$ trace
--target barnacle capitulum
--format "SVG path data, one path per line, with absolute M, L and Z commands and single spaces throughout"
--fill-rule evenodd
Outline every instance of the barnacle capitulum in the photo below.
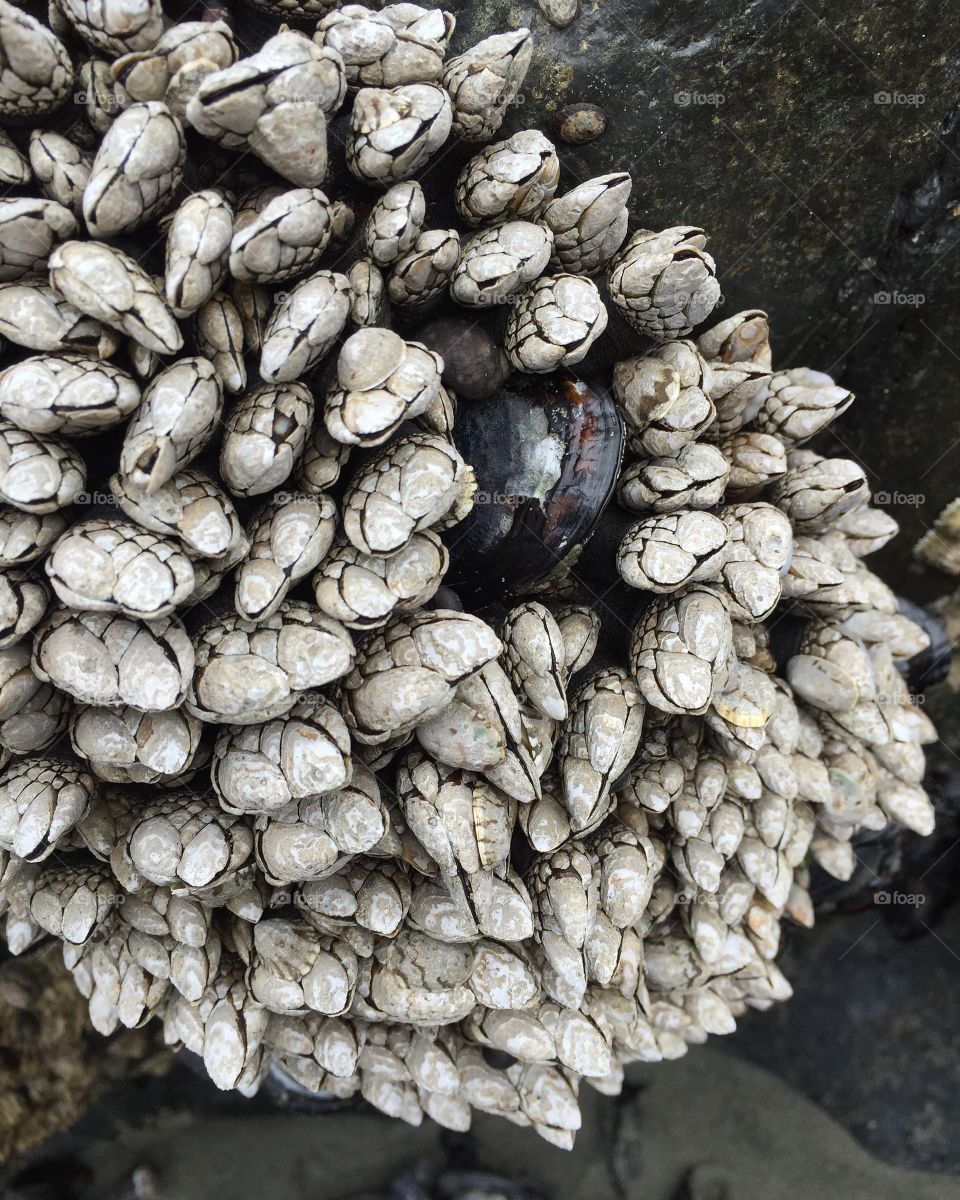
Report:
M 439 7 L 252 0 L 264 14 L 298 23 L 248 47 L 220 20 L 165 22 L 159 0 L 57 0 L 47 26 L 0 0 L 0 180 L 20 191 L 0 208 L 0 540 L 0 914 L 12 955 L 45 938 L 57 941 L 100 1033 L 156 1018 L 168 1043 L 197 1053 L 216 1086 L 253 1094 L 266 1076 L 305 1092 L 361 1097 L 393 1116 L 467 1130 L 473 1109 L 501 1115 L 568 1149 L 578 1127 L 580 1082 L 615 1095 L 627 1063 L 673 1058 L 791 992 L 775 961 L 784 922 L 813 922 L 808 863 L 849 878 L 860 830 L 933 830 L 922 749 L 937 737 L 902 673 L 931 638 L 864 560 L 897 533 L 857 463 L 809 448 L 854 397 L 824 373 L 775 361 L 766 313 L 750 308 L 702 328 L 721 295 L 705 232 L 692 224 L 628 234 L 630 173 L 567 180 L 551 139 L 531 127 L 489 144 L 518 96 L 534 49 L 526 27 L 451 47 L 456 21 Z M 921 559 L 960 574 L 956 503 L 919 545 Z M 602 132 L 605 114 L 581 104 L 559 113 L 560 137 L 577 145 Z M 76 81 L 84 97 L 70 135 L 45 127 Z M 469 162 L 444 176 L 450 136 L 471 144 Z M 547 18 L 563 26 L 576 5 L 544 2 Z M 609 301 L 621 327 L 606 337 Z

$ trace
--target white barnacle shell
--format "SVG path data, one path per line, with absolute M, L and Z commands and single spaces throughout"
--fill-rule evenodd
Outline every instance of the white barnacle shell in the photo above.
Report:
M 264 331 L 260 362 L 260 375 L 267 382 L 285 382 L 299 379 L 327 354 L 346 324 L 350 312 L 351 288 L 349 279 L 341 273 L 321 270 L 295 285 L 273 311 Z
M 226 492 L 201 472 L 189 467 L 178 474 L 152 494 L 130 485 L 129 480 L 116 474 L 110 479 L 110 486 L 120 508 L 138 524 L 156 533 L 169 535 L 179 540 L 191 554 L 216 561 L 229 558 L 235 561 L 245 553 L 249 543 L 232 502 Z
M 35 632 L 31 667 L 39 679 L 52 683 L 86 704 L 113 706 L 126 704 L 142 710 L 161 711 L 178 707 L 185 698 L 194 666 L 194 650 L 181 624 L 172 616 L 149 622 L 109 613 L 79 612 L 63 609 L 52 612 Z
M 30 165 L 37 179 L 47 196 L 70 210 L 76 215 L 80 215 L 83 193 L 90 175 L 93 160 L 93 156 L 66 137 L 53 131 L 36 129 L 31 132 L 29 149 Z
M 256 624 L 231 614 L 206 624 L 197 635 L 196 673 L 187 700 L 188 709 L 203 720 L 227 724 L 256 724 L 287 712 L 296 704 L 300 693 L 319 688 L 349 673 L 354 661 L 354 645 L 345 627 L 301 602 L 285 601 L 274 615 Z
M 518 303 L 511 309 L 504 334 L 504 348 L 515 369 L 536 373 L 544 373 L 580 362 L 607 326 L 607 312 L 597 287 L 590 279 L 570 274 L 543 275 L 524 290 Z
M 632 188 L 632 182 L 628 172 L 617 172 L 584 181 L 560 197 L 549 200 L 538 218 L 554 235 L 551 265 L 556 269 L 592 276 L 605 267 L 621 246 L 626 235 L 628 222 L 627 204 Z
M 338 109 L 345 95 L 346 81 L 343 61 L 336 51 L 315 44 L 301 33 L 286 30 L 267 40 L 256 54 L 205 77 L 186 106 L 186 117 L 198 132 L 232 149 L 247 147 L 280 174 L 301 187 L 312 187 L 323 181 L 327 167 L 326 118 Z
M 131 523 L 113 518 L 93 518 L 73 526 L 54 544 L 44 564 L 46 573 L 61 603 L 85 611 L 118 612 L 131 617 L 149 620 L 170 615 L 193 592 L 194 570 L 190 560 L 177 543 Z
M 517 299 L 525 285 L 538 278 L 547 266 L 553 246 L 552 233 L 543 226 L 522 220 L 510 220 L 477 234 L 466 242 L 450 284 L 450 294 L 457 302 L 470 307 L 477 307 L 507 303 Z
M 343 520 L 345 536 L 361 553 L 390 555 L 400 549 L 412 535 L 438 523 L 458 503 L 468 482 L 468 468 L 452 443 L 438 435 L 412 434 L 398 438 L 369 460 L 351 482 L 344 497 Z
M 222 386 L 214 367 L 208 359 L 199 356 L 178 360 L 155 375 L 143 392 L 139 408 L 128 425 L 120 455 L 120 472 L 132 486 L 153 494 L 193 460 L 213 435 L 220 418 L 223 402 Z
M 52 199 L 6 198 L 0 199 L 0 281 L 11 281 L 33 273 L 43 272 L 52 251 L 76 232 L 77 222 L 71 211 Z
M 351 776 L 350 737 L 345 723 L 337 708 L 330 701 L 301 701 L 287 713 L 261 725 L 226 727 L 217 740 L 210 778 L 225 810 L 234 813 L 277 813 L 291 803 L 335 791 L 349 783 Z
M 360 645 L 355 669 L 345 678 L 341 687 L 342 709 L 353 734 L 362 742 L 374 745 L 415 727 L 447 706 L 458 683 L 498 655 L 502 646 L 494 631 L 483 621 L 469 614 L 437 609 L 392 618 L 383 631 L 371 633 Z
M 368 629 L 385 624 L 394 611 L 402 612 L 420 608 L 430 600 L 440 586 L 449 561 L 447 549 L 435 533 L 429 529 L 412 535 L 399 550 L 389 556 L 365 555 L 346 541 L 337 542 L 320 564 L 312 582 L 317 605 L 325 612 L 351 628 Z
M 693 227 L 672 227 L 659 232 L 640 230 L 633 235 L 610 263 L 609 280 L 611 298 L 627 321 L 639 332 L 659 341 L 684 337 L 712 311 L 720 296 L 720 287 L 715 275 L 715 261 L 705 251 L 706 236 L 701 229 Z
M 450 98 L 442 87 L 425 83 L 412 83 L 389 88 L 363 88 L 356 94 L 346 149 L 348 170 L 361 182 L 385 186 L 408 178 L 422 168 L 428 160 L 446 141 L 451 129 L 452 109 Z
M 668 713 L 704 713 L 723 682 L 732 641 L 730 618 L 722 601 L 704 585 L 695 585 L 676 593 L 654 600 L 635 630 L 630 651 L 631 665 L 642 694 L 649 704 Z
M 534 219 L 553 195 L 559 180 L 559 161 L 553 144 L 539 129 L 520 130 L 505 140 L 487 146 L 466 164 L 457 180 L 456 191 L 457 210 L 468 225 L 475 226 L 505 217 Z
M 293 584 L 312 570 L 324 559 L 332 543 L 336 526 L 337 511 L 334 502 L 325 494 L 288 497 L 279 492 L 256 515 L 248 531 L 251 542 L 249 553 L 237 572 L 235 592 L 235 606 L 238 614 L 251 620 L 260 620 L 274 613 Z
M 153 46 L 163 31 L 163 16 L 160 0 L 101 0 L 93 4 L 88 0 L 58 0 L 62 16 L 90 46 L 111 56 L 131 51 L 145 50 Z
M 5 0 L 0 7 L 0 115 L 6 118 L 15 117 L 37 118 L 51 112 L 65 101 L 73 83 L 73 70 L 67 49 L 54 33 L 34 17 Z
M 379 197 L 372 207 L 364 229 L 364 239 L 367 250 L 376 265 L 386 267 L 413 248 L 422 227 L 425 215 L 425 197 L 420 183 L 416 181 L 404 181 L 395 184 Z
M 453 133 L 467 141 L 483 141 L 492 135 L 500 126 L 508 106 L 517 96 L 531 61 L 533 47 L 530 30 L 524 26 L 516 30 L 490 36 L 445 63 L 440 82 L 450 95 L 453 103 Z
M 74 447 L 49 435 L 27 432 L 6 421 L 0 421 L 0 500 L 26 512 L 43 514 L 64 507 L 74 501 L 83 489 L 86 478 L 86 465 Z
M 165 252 L 165 293 L 167 301 L 176 316 L 181 317 L 191 314 L 214 295 L 226 277 L 230 246 L 233 235 L 233 209 L 223 194 L 213 188 L 191 194 L 173 213 L 167 232 Z
M 116 708 L 86 706 L 77 710 L 70 722 L 70 740 L 74 751 L 88 763 L 90 771 L 98 778 L 114 783 L 167 783 L 183 778 L 199 752 L 202 726 L 200 721 L 182 709 L 160 712 L 144 712 L 128 706 Z
M 49 857 L 86 814 L 96 792 L 95 782 L 90 775 L 65 759 L 39 756 L 19 759 L 9 764 L 0 776 L 0 848 L 11 852 L 27 862 L 38 862 Z
M 337 385 L 327 394 L 323 418 L 330 435 L 342 443 L 375 446 L 383 442 L 406 420 L 420 415 L 432 402 L 440 390 L 441 357 L 417 342 L 407 342 L 394 332 L 376 327 L 356 331 L 344 343 L 338 360 Z
M 220 457 L 220 471 L 226 485 L 237 495 L 260 495 L 275 488 L 288 478 L 303 450 L 314 413 L 314 398 L 305 384 L 294 382 L 283 384 L 268 384 L 242 397 L 227 414 Z
M 172 314 L 149 275 L 131 258 L 116 248 L 100 242 L 68 241 L 56 247 L 49 257 L 50 281 L 53 288 L 80 311 L 118 330 L 149 350 L 162 355 L 175 353 L 182 347 L 183 339 Z
M 134 230 L 166 208 L 181 180 L 186 153 L 186 141 L 181 123 L 161 101 L 151 101 L 133 105 L 118 116 L 104 136 L 96 155 L 83 194 L 83 215 L 90 234 L 95 238 L 112 237 Z
M 0 415 L 22 429 L 39 434 L 62 432 L 74 436 L 93 433 L 120 423 L 133 412 L 140 400 L 140 389 L 128 373 L 112 364 L 80 355 L 45 355 L 28 358 L 6 369 L 0 376 Z
M 198 62 L 205 62 L 212 71 L 231 65 L 238 58 L 238 49 L 229 26 L 223 20 L 179 22 L 167 28 L 150 47 L 124 55 L 114 61 L 112 71 L 131 101 L 163 101 L 178 73 Z
M 331 206 L 326 196 L 318 187 L 301 187 L 288 191 L 264 195 L 265 202 L 242 219 L 243 213 L 238 212 L 230 247 L 229 270 L 234 279 L 244 282 L 278 282 L 306 271 L 320 258 L 329 241 L 331 233 Z

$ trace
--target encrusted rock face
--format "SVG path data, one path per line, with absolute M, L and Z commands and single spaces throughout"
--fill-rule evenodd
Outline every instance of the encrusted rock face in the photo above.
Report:
M 717 313 L 721 276 L 700 226 L 628 230 L 631 175 L 570 170 L 544 131 L 513 127 L 534 45 L 528 28 L 453 41 L 455 19 L 443 10 L 258 0 L 261 12 L 298 24 L 252 38 L 219 21 L 162 24 L 154 0 L 58 5 L 53 33 L 0 4 L 0 112 L 26 119 L 0 147 L 0 170 L 28 196 L 0 199 L 0 329 L 13 345 L 0 376 L 0 908 L 12 953 L 55 937 L 100 1032 L 157 1018 L 168 1043 L 198 1053 L 216 1086 L 252 1093 L 271 1070 L 308 1091 L 363 1096 L 393 1116 L 466 1130 L 473 1109 L 497 1113 L 568 1149 L 578 1127 L 580 1081 L 616 1093 L 627 1062 L 667 1059 L 791 993 L 776 963 L 782 923 L 812 920 L 807 861 L 847 878 L 860 829 L 932 829 L 921 748 L 936 735 L 899 671 L 929 640 L 863 560 L 896 531 L 870 504 L 865 471 L 812 441 L 854 398 L 817 370 L 780 368 L 763 311 Z M 74 68 L 89 93 L 76 145 L 30 129 L 56 105 Z M 564 117 L 566 145 L 585 144 L 592 123 Z M 568 4 L 542 6 L 558 28 L 575 17 Z M 83 45 L 99 57 L 73 65 L 66 49 Z M 446 160 L 451 133 L 471 147 Z

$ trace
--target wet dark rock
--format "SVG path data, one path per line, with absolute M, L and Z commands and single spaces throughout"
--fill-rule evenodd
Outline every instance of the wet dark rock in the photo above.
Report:
M 511 368 L 501 346 L 481 323 L 466 317 L 444 316 L 417 327 L 413 336 L 429 348 L 440 354 L 444 361 L 443 383 L 455 393 L 458 399 L 481 400 L 490 397 L 498 390 L 511 374 Z

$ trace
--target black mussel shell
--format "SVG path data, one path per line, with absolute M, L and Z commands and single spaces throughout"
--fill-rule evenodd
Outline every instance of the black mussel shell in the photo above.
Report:
M 923 651 L 906 661 L 898 664 L 911 693 L 919 694 L 940 683 L 946 678 L 950 666 L 953 647 L 942 618 L 934 612 L 922 607 L 903 597 L 898 597 L 899 610 L 902 614 L 922 627 L 930 638 L 930 645 Z
M 625 428 L 611 395 L 565 372 L 531 380 L 515 377 L 491 398 L 459 408 L 454 435 L 458 449 L 477 474 L 477 491 L 472 512 L 444 535 L 451 555 L 451 567 L 444 581 L 468 600 L 487 601 L 524 590 L 541 581 L 589 538 L 614 491 L 623 452 Z

